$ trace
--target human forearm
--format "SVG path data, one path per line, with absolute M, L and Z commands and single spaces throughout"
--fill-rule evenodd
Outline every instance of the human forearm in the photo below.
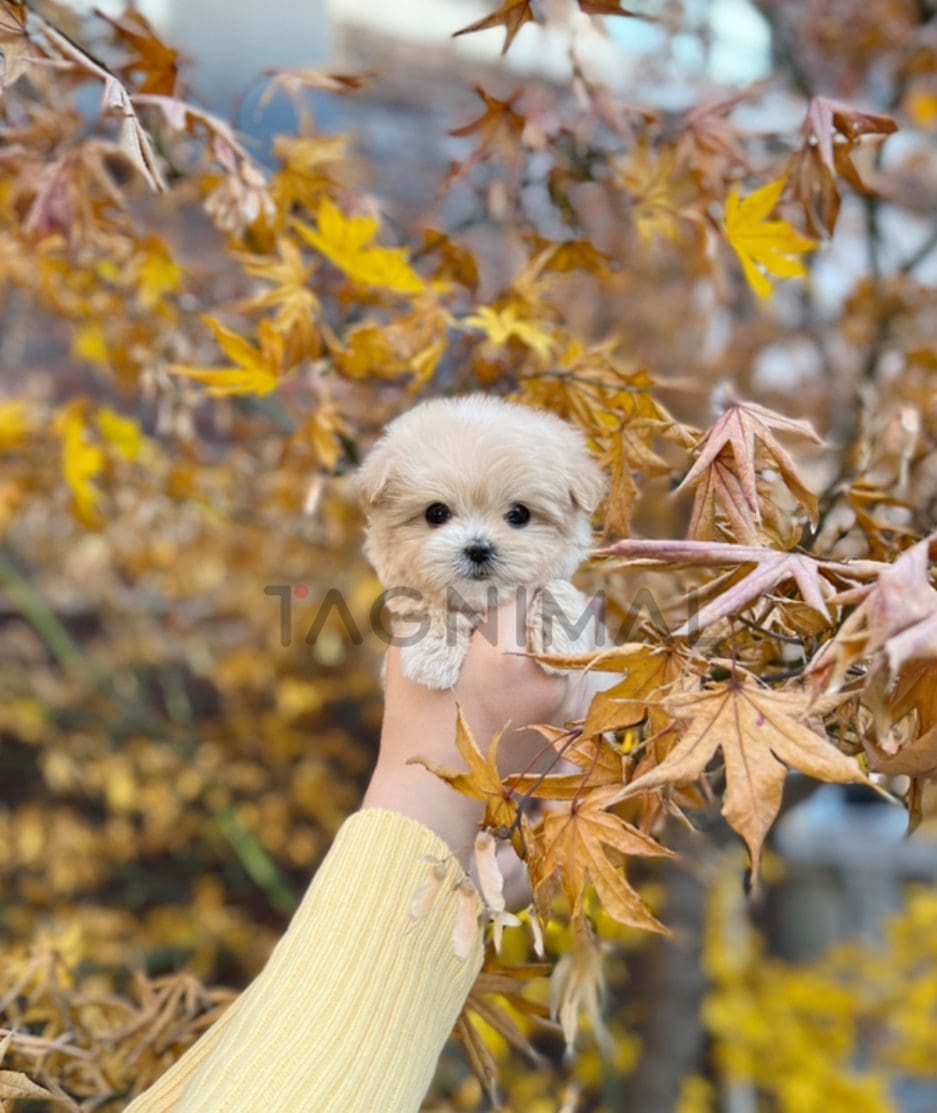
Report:
M 207 1056 L 196 1045 L 162 1082 L 162 1098 L 156 1087 L 136 1101 L 126 1113 L 328 1113 L 404 1113 L 418 1109 L 429 1083 L 439 1054 L 481 965 L 481 938 L 475 940 L 466 959 L 457 956 L 453 942 L 456 922 L 465 911 L 465 901 L 478 901 L 471 889 L 455 887 L 464 875 L 441 840 L 414 819 L 372 808 L 346 821 L 291 924 L 262 973 L 236 1003 L 220 1037 L 207 1034 L 214 1042 Z M 436 860 L 449 858 L 427 915 L 411 923 L 410 904 L 422 883 L 432 876 Z M 178 1076 L 186 1080 L 179 1098 Z

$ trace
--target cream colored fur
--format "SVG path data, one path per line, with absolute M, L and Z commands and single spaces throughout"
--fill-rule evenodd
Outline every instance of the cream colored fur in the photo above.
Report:
M 391 597 L 387 602 L 405 634 L 422 622 L 425 632 L 400 650 L 404 674 L 429 688 L 449 688 L 458 677 L 473 627 L 489 608 L 505 602 L 521 589 L 527 600 L 527 644 L 531 650 L 555 653 L 583 652 L 595 646 L 596 623 L 585 620 L 586 599 L 568 582 L 592 541 L 589 518 L 604 493 L 604 478 L 578 431 L 552 414 L 487 396 L 475 395 L 425 402 L 394 420 L 359 468 L 358 484 L 368 519 L 365 552 Z M 465 547 L 481 540 L 493 547 L 492 559 L 483 571 L 472 566 Z M 436 502 L 450 508 L 451 519 L 434 527 L 426 522 L 426 509 Z M 518 529 L 504 518 L 515 503 L 530 509 L 530 521 Z

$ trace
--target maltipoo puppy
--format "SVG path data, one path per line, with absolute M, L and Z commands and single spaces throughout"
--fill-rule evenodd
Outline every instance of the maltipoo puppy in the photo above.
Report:
M 386 590 L 387 603 L 401 637 L 401 662 L 404 675 L 432 689 L 450 688 L 457 680 L 472 631 L 487 613 L 516 594 L 526 609 L 528 648 L 534 652 L 566 653 L 587 651 L 596 645 L 596 616 L 569 580 L 591 543 L 590 516 L 604 494 L 605 480 L 579 432 L 552 414 L 487 396 L 475 395 L 425 402 L 392 421 L 359 469 L 358 484 L 367 515 L 366 554 Z

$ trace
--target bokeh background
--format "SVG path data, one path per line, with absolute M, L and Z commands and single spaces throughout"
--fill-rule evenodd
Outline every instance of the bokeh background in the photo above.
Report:
M 584 15 L 573 5 L 543 1 L 502 56 L 503 26 L 451 38 L 493 10 L 468 0 L 141 1 L 135 10 L 79 3 L 32 7 L 135 89 L 169 190 L 158 195 L 120 152 L 93 73 L 36 62 L 46 39 L 18 51 L 19 5 L 0 6 L 5 71 L 0 113 L 0 1024 L 20 1032 L 9 1062 L 88 1107 L 116 1110 L 171 1062 L 263 963 L 341 822 L 358 805 L 377 750 L 381 642 L 370 629 L 377 585 L 360 553 L 361 523 L 349 475 L 388 418 L 426 395 L 481 389 L 543 403 L 574 420 L 593 420 L 613 375 L 684 421 L 708 426 L 727 388 L 817 426 L 825 445 L 798 447 L 798 460 L 824 502 L 825 552 L 881 559 L 937 522 L 937 11 L 929 0 L 643 0 L 632 18 Z M 650 941 L 595 912 L 608 951 L 610 1058 L 584 1035 L 578 1062 L 565 1065 L 556 1033 L 530 1030 L 549 1065 L 534 1067 L 488 1030 L 507 1108 L 527 1112 L 635 1109 L 643 1113 L 928 1113 L 937 1110 L 937 850 L 929 818 L 908 842 L 905 811 L 868 794 L 793 781 L 770 849 L 765 900 L 747 904 L 739 845 L 714 814 L 699 821 L 704 833 L 670 832 L 683 865 L 630 873 L 676 937 Z M 727 192 L 761 185 L 787 172 L 786 217 L 815 243 L 805 273 L 756 298 L 719 229 Z M 402 247 L 426 287 L 355 286 L 325 259 L 299 254 L 290 214 L 310 225 L 323 197 L 380 222 L 380 243 Z M 654 461 L 605 456 L 622 504 L 606 508 L 604 534 L 683 535 L 690 503 L 667 496 L 688 464 L 680 445 L 658 437 Z M 813 96 L 896 121 L 836 135 L 837 205 L 804 122 Z M 427 1108 L 438 1112 L 489 1107 L 456 1046 L 446 1051 Z M 639 578 L 584 570 L 582 586 L 606 589 L 617 628 L 633 631 Z M 241 364 L 235 336 L 250 338 L 254 390 L 177 370 Z M 154 99 L 172 93 L 214 115 L 176 119 Z M 663 609 L 680 606 L 679 585 L 653 581 Z M 527 942 L 511 937 L 506 960 L 528 960 Z M 545 976 L 528 993 L 546 1000 Z M 552 953 L 569 944 L 556 926 Z

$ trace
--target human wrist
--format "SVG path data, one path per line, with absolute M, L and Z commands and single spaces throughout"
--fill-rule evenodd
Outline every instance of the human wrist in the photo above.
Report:
M 397 812 L 421 823 L 444 841 L 463 866 L 467 866 L 483 811 L 483 802 L 463 795 L 421 765 L 381 755 L 371 778 L 362 803 L 362 808 L 382 808 Z

